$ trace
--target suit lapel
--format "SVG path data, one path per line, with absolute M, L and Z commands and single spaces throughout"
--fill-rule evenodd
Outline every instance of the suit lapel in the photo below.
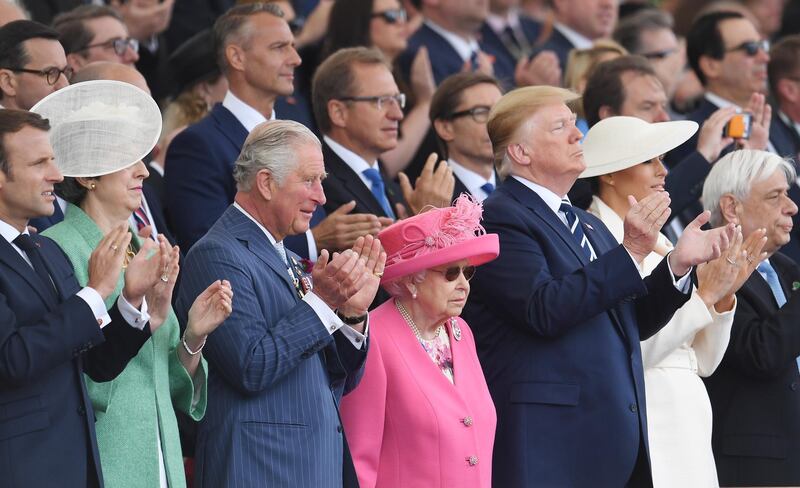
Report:
M 353 170 L 328 146 L 324 143 L 323 147 L 325 164 L 331 176 L 339 180 L 342 185 L 354 198 L 359 206 L 364 209 L 369 213 L 382 216 L 386 216 L 385 212 L 370 190 Z
M 53 294 L 42 288 L 47 285 L 43 283 L 34 270 L 5 239 L 0 239 L 0 260 L 25 280 L 36 292 L 42 300 L 47 304 L 49 310 L 54 305 L 53 300 Z M 51 277 L 54 276 L 48 266 L 48 272 L 51 272 Z
M 212 110 L 209 116 L 215 120 L 218 130 L 240 151 L 248 134 L 247 130 L 232 113 L 219 102 Z M 233 165 L 233 160 L 230 164 Z

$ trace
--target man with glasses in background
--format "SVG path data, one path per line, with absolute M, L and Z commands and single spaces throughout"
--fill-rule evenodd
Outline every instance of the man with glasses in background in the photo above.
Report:
M 28 110 L 44 97 L 68 85 L 73 72 L 72 68 L 68 65 L 62 45 L 58 42 L 58 33 L 45 25 L 32 21 L 20 20 L 11 22 L 0 28 L 0 104 L 2 108 Z
M 469 193 L 476 201 L 483 201 L 493 192 L 499 182 L 493 166 L 493 149 L 486 127 L 490 111 L 502 95 L 499 83 L 495 78 L 481 73 L 459 73 L 445 79 L 436 91 L 431 102 L 430 119 L 436 133 L 442 157 L 446 158 L 455 178 L 453 200 L 463 193 Z
M 120 14 L 112 8 L 106 6 L 92 5 L 84 5 L 67 12 L 63 13 L 55 17 L 53 25 L 59 34 L 59 39 L 63 46 L 70 65 L 76 72 L 89 63 L 97 61 L 107 61 L 129 65 L 135 64 L 139 59 L 139 43 L 136 39 L 131 38 Z
M 312 103 L 318 127 L 323 134 L 323 155 L 329 176 L 323 182 L 326 199 L 325 208 L 329 213 L 349 202 L 355 201 L 354 213 L 377 215 L 383 227 L 397 219 L 416 214 L 426 206 L 449 206 L 454 183 L 451 170 L 443 163 L 434 172 L 435 155 L 430 156 L 414 190 L 403 173 L 400 177 L 402 189 L 384 174 L 378 159 L 380 154 L 397 146 L 399 125 L 406 99 L 404 94 L 399 92 L 390 68 L 382 54 L 375 49 L 358 47 L 339 50 L 324 61 L 318 68 L 313 80 Z

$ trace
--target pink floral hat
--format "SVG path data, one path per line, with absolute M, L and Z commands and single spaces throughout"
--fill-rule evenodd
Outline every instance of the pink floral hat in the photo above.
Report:
M 397 222 L 379 233 L 379 238 L 387 255 L 386 265 L 381 283 L 384 284 L 417 272 L 444 264 L 465 259 L 472 265 L 479 265 L 495 259 L 499 253 L 499 240 L 497 234 L 486 234 L 480 222 L 483 210 L 481 204 L 474 201 L 467 194 L 461 194 L 452 207 L 436 208 Z

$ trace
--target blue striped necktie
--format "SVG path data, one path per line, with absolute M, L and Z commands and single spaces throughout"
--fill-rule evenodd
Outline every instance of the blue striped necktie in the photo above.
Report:
M 564 213 L 566 217 L 568 227 L 573 237 L 583 252 L 586 258 L 590 261 L 594 260 L 596 257 L 592 248 L 583 230 L 579 220 L 573 209 L 571 204 L 568 199 L 563 199 L 559 210 Z
M 386 196 L 384 183 L 380 172 L 374 168 L 369 168 L 363 171 L 363 175 L 370 181 L 371 185 L 370 190 L 384 211 L 385 215 L 395 220 L 395 215 L 391 208 L 390 202 Z

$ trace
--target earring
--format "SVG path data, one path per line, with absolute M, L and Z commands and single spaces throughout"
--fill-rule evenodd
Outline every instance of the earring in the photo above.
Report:
M 90 182 L 89 190 L 92 191 L 96 189 L 96 183 L 92 182 L 91 184 Z
M 411 297 L 412 295 L 412 299 L 416 299 L 417 298 L 417 294 L 415 290 L 413 293 L 412 291 Z

